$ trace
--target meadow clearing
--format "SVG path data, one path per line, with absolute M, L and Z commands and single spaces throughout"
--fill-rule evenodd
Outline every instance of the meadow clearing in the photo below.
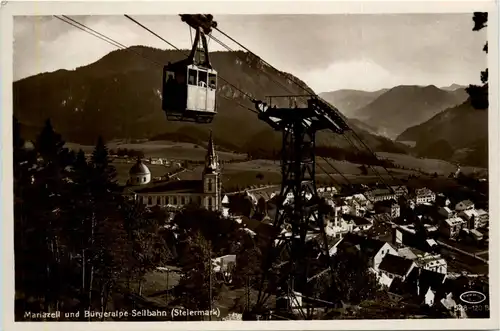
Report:
M 440 176 L 447 176 L 452 172 L 456 171 L 457 165 L 446 161 L 433 159 L 425 159 L 408 155 L 389 153 L 377 153 L 377 157 L 390 160 L 401 167 L 388 169 L 391 175 L 382 167 L 375 166 L 367 168 L 368 174 L 362 175 L 360 164 L 330 159 L 317 158 L 316 175 L 318 182 L 326 184 L 346 183 L 346 179 L 352 183 L 366 183 L 379 181 L 378 173 L 386 180 L 390 180 L 392 176 L 396 178 L 404 178 L 411 174 L 418 174 L 422 172 L 429 174 L 436 173 Z M 246 155 L 227 152 L 216 151 L 222 164 L 222 185 L 228 191 L 256 185 L 280 184 L 281 180 L 280 162 L 271 160 L 250 160 L 245 161 Z M 111 141 L 107 145 L 110 150 L 115 151 L 119 148 L 124 148 L 144 151 L 145 159 L 161 157 L 167 160 L 200 162 L 204 160 L 207 152 L 205 148 L 196 144 L 162 141 L 155 141 L 131 144 L 118 141 Z M 128 173 L 134 161 L 125 162 L 121 160 L 117 160 L 113 163 L 117 170 L 119 184 L 125 184 L 128 178 Z M 180 169 L 174 162 L 170 167 L 146 163 L 151 172 L 153 177 L 160 177 Z M 201 179 L 203 169 L 203 165 L 192 165 L 176 177 L 180 179 Z M 92 152 L 94 146 L 86 146 L 68 143 L 67 147 L 76 150 L 83 149 L 87 154 Z M 465 173 L 470 173 L 474 172 L 485 173 L 486 169 L 462 166 L 461 171 Z

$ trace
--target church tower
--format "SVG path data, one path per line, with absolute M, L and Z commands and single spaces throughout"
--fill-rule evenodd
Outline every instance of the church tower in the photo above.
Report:
M 221 205 L 222 201 L 221 196 L 221 188 L 220 165 L 217 156 L 215 152 L 215 147 L 213 141 L 212 132 L 210 132 L 210 136 L 208 145 L 207 150 L 207 154 L 205 160 L 205 167 L 203 173 L 203 189 L 204 195 L 202 203 L 203 207 L 209 210 L 220 211 L 222 207 Z

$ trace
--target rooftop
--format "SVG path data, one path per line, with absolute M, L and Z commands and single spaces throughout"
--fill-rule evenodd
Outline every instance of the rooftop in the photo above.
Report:
M 416 189 L 415 192 L 416 195 L 419 196 L 431 195 L 435 193 L 433 192 L 429 189 L 424 187 L 425 188 Z
M 357 249 L 371 258 L 375 256 L 386 243 L 386 242 L 374 239 L 361 236 L 351 233 L 347 233 L 344 237 L 342 241 L 339 246 L 346 248 L 356 246 Z
M 273 237 L 279 230 L 271 224 L 270 224 L 246 217 L 247 216 L 241 216 L 239 218 L 244 226 L 245 227 L 254 232 L 258 235 L 266 238 Z
M 375 221 L 379 222 L 380 223 L 388 223 L 392 221 L 392 218 L 390 214 L 388 213 L 382 213 L 378 214 L 375 214 L 370 217 Z
M 430 287 L 434 291 L 440 290 L 444 283 L 446 279 L 446 275 L 436 272 L 424 269 L 420 269 L 420 274 L 418 278 L 419 282 L 420 291 L 421 294 L 425 294 Z
M 128 173 L 131 175 L 144 175 L 151 174 L 150 170 L 149 169 L 146 165 L 144 165 L 140 159 L 138 159 L 136 164 L 132 166 Z
M 397 278 L 392 281 L 390 286 L 388 290 L 389 293 L 395 294 L 400 296 L 404 296 L 409 294 L 409 285 L 401 279 Z
M 344 214 L 343 216 L 342 214 L 342 218 L 347 221 L 352 221 L 358 226 L 369 225 L 373 224 L 365 218 L 348 214 Z
M 405 276 L 410 269 L 414 261 L 402 257 L 390 254 L 386 254 L 378 268 L 389 273 L 401 276 Z
M 441 210 L 445 211 L 445 212 L 450 214 L 451 212 L 452 214 L 452 210 L 448 207 L 446 206 L 441 208 L 443 209 Z
M 476 211 L 479 217 L 488 216 L 488 212 L 483 209 L 477 209 Z
M 396 192 L 403 192 L 407 193 L 408 191 L 407 187 L 405 186 L 391 186 L 391 189 L 395 191 Z
M 446 223 L 451 226 L 457 225 L 466 222 L 460 217 L 454 217 L 446 219 Z
M 370 191 L 367 191 L 366 194 L 372 196 L 381 196 L 392 195 L 392 192 L 388 189 L 383 189 L 377 188 L 379 189 L 374 189 Z
M 464 213 L 466 217 L 467 218 L 469 219 L 473 217 L 477 218 L 479 217 L 479 213 L 475 210 L 466 210 L 462 211 L 463 215 Z
M 474 204 L 471 200 L 470 200 L 464 200 L 458 203 L 465 205 L 463 206 L 468 207 L 475 205 Z
M 176 181 L 172 181 L 156 182 L 136 187 L 127 187 L 127 189 L 133 192 L 138 193 L 157 193 L 168 192 L 191 193 L 203 193 L 203 184 L 202 180 L 180 180 Z
M 406 247 L 399 248 L 398 251 L 398 255 L 407 259 L 413 260 L 417 258 L 418 254 L 413 248 L 404 246 Z

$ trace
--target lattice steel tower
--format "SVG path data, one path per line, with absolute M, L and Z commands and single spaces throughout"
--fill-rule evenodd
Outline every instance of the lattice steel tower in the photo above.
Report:
M 292 105 L 297 99 L 305 96 L 289 96 L 269 97 L 269 104 L 260 102 L 256 103 L 260 119 L 266 122 L 276 130 L 282 132 L 282 152 L 281 163 L 282 183 L 281 192 L 274 223 L 276 234 L 275 238 L 269 242 L 263 267 L 263 276 L 261 280 L 258 299 L 253 311 L 254 316 L 264 313 L 263 306 L 271 295 L 276 295 L 276 311 L 291 317 L 301 315 L 306 318 L 311 318 L 311 310 L 304 308 L 302 299 L 308 291 L 307 281 L 314 267 L 310 262 L 315 260 L 309 255 L 311 247 L 308 247 L 308 235 L 316 235 L 320 240 L 319 250 L 330 262 L 323 215 L 324 211 L 323 204 L 317 193 L 315 181 L 315 143 L 316 133 L 321 130 L 330 130 L 341 135 L 350 128 L 336 109 L 315 96 L 308 95 L 306 106 L 301 108 Z M 272 104 L 278 98 L 288 98 L 290 107 L 283 108 Z M 332 271 L 331 263 L 327 263 Z

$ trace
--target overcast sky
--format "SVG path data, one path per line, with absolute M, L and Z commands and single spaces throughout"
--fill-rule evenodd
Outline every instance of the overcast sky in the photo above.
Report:
M 303 80 L 317 92 L 345 89 L 375 90 L 405 84 L 446 86 L 455 83 L 460 84 L 479 83 L 480 71 L 487 67 L 486 56 L 482 49 L 487 37 L 485 29 L 479 32 L 472 32 L 472 14 L 448 14 L 350 15 L 337 14 L 333 15 L 254 15 L 250 16 L 232 15 L 217 16 L 218 27 L 279 69 L 294 74 Z M 50 16 L 16 17 L 14 21 L 14 79 L 16 80 L 42 72 L 54 71 L 62 68 L 69 70 L 94 62 L 116 48 L 108 43 Z M 72 18 L 105 35 L 127 46 L 144 45 L 165 49 L 170 47 L 123 16 L 71 16 Z M 190 48 L 190 36 L 188 26 L 177 16 L 132 16 L 179 48 Z M 234 49 L 239 48 L 216 31 L 214 35 Z M 210 41 L 211 50 L 224 50 L 218 43 Z

